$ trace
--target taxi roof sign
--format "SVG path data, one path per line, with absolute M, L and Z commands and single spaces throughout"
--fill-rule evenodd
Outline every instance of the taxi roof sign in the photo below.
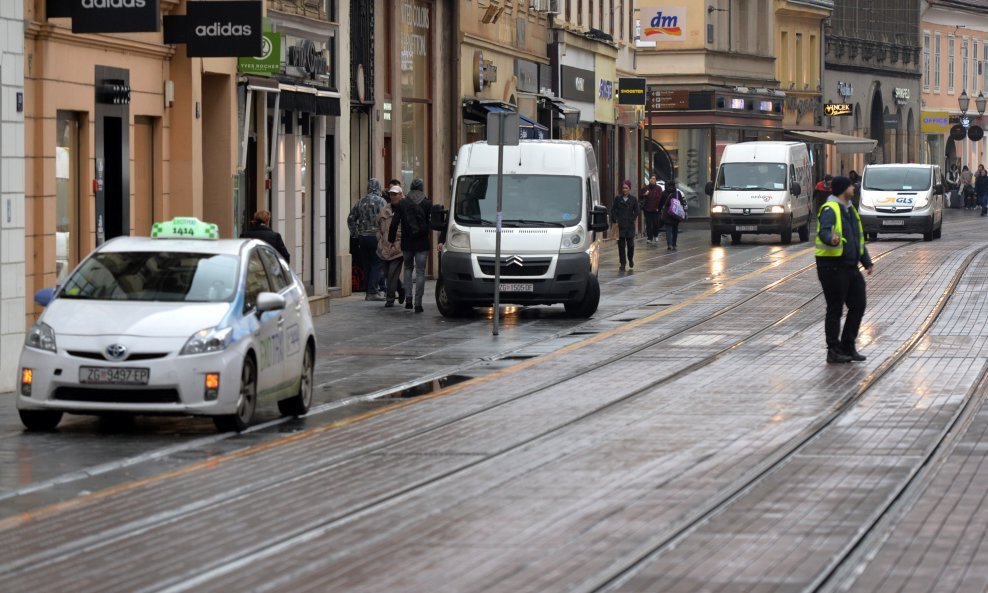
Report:
M 201 221 L 194 217 L 176 217 L 170 221 L 156 222 L 152 225 L 151 238 L 162 239 L 200 239 L 215 240 L 219 239 L 218 225 Z

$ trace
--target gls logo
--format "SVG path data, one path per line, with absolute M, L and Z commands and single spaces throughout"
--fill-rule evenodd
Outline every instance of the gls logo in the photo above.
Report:
M 118 8 L 144 8 L 146 5 L 146 0 L 82 0 L 82 7 L 87 9 Z
M 195 28 L 195 34 L 199 37 L 248 37 L 252 35 L 252 29 L 250 25 L 233 24 L 231 21 L 224 24 L 215 21 L 212 25 L 200 25 Z M 145 0 L 133 0 L 142 2 Z M 117 0 L 120 1 L 129 1 L 127 0 Z

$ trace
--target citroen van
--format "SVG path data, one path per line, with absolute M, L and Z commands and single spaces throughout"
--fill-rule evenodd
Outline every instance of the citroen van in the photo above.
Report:
M 548 305 L 562 303 L 572 317 L 591 317 L 599 305 L 600 289 L 597 277 L 600 233 L 608 229 L 607 210 L 600 203 L 598 168 L 592 145 L 586 142 L 550 140 L 522 140 L 518 146 L 504 146 L 501 230 L 500 303 L 523 305 Z M 497 177 L 498 147 L 482 141 L 461 146 L 456 157 L 449 212 L 440 205 L 433 206 L 432 228 L 446 232 L 435 293 L 438 311 L 446 317 L 462 316 L 470 307 L 490 307 L 494 300 L 497 206 Z
M 942 234 L 943 213 L 945 198 L 944 191 L 945 185 L 940 167 L 936 165 L 916 164 L 883 164 L 865 166 L 860 193 L 860 213 L 866 237 L 870 240 L 876 239 L 880 233 L 921 233 L 926 241 L 940 238 Z
M 710 220 L 711 240 L 712 245 L 720 245 L 722 236 L 729 234 L 736 245 L 744 234 L 779 234 L 784 245 L 791 243 L 794 230 L 802 241 L 808 241 L 812 204 L 812 166 L 806 145 L 801 142 L 748 142 L 725 146 L 715 181 L 707 184 L 706 192 L 711 198 Z

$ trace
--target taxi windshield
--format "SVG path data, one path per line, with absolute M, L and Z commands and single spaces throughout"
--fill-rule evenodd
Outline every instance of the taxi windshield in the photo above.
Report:
M 231 302 L 236 291 L 238 260 L 236 256 L 201 253 L 169 252 L 101 252 L 87 259 L 66 281 L 59 296 L 64 298 L 102 300 L 127 301 Z

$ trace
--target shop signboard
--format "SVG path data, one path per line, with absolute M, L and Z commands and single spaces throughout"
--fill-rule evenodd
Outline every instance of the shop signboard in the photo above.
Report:
M 618 105 L 646 106 L 647 84 L 645 78 L 631 77 L 621 77 L 618 82 Z
M 281 42 L 282 38 L 281 33 L 267 32 L 262 33 L 262 52 L 258 56 L 252 57 L 240 57 L 238 60 L 238 72 L 245 73 L 266 75 L 281 72 Z
M 595 75 L 593 71 L 563 65 L 561 68 L 562 80 L 562 98 L 589 103 L 594 103 L 596 94 Z
M 227 57 L 254 56 L 262 54 L 262 2 L 258 0 L 225 0 L 217 2 L 191 1 L 187 3 L 185 16 L 178 15 L 166 17 L 164 23 L 165 43 L 186 43 L 188 57 Z
M 854 108 L 853 104 L 847 103 L 828 103 L 824 105 L 824 115 L 829 117 L 846 116 L 853 116 Z
M 517 81 L 517 90 L 521 92 L 536 94 L 539 92 L 539 78 L 538 65 L 534 62 L 520 59 L 516 59 L 514 63 L 515 74 Z
M 948 112 L 938 112 L 924 111 L 921 115 L 921 133 L 928 134 L 944 134 L 949 133 L 950 127 L 950 117 Z
M 111 33 L 134 32 L 157 32 L 160 28 L 160 18 L 161 12 L 159 0 L 70 0 L 69 14 L 72 19 L 72 33 Z
M 663 42 L 681 42 L 686 40 L 684 33 L 687 23 L 687 8 L 683 6 L 663 6 L 645 6 L 640 9 L 641 19 L 643 23 L 641 37 L 642 41 Z
M 959 124 L 956 124 L 951 127 L 949 132 L 950 138 L 956 141 L 961 141 L 967 137 L 967 131 L 963 125 Z
M 676 109 L 689 109 L 689 91 L 685 90 L 657 89 L 653 89 L 649 95 L 649 102 L 648 106 L 650 111 L 654 111 Z

